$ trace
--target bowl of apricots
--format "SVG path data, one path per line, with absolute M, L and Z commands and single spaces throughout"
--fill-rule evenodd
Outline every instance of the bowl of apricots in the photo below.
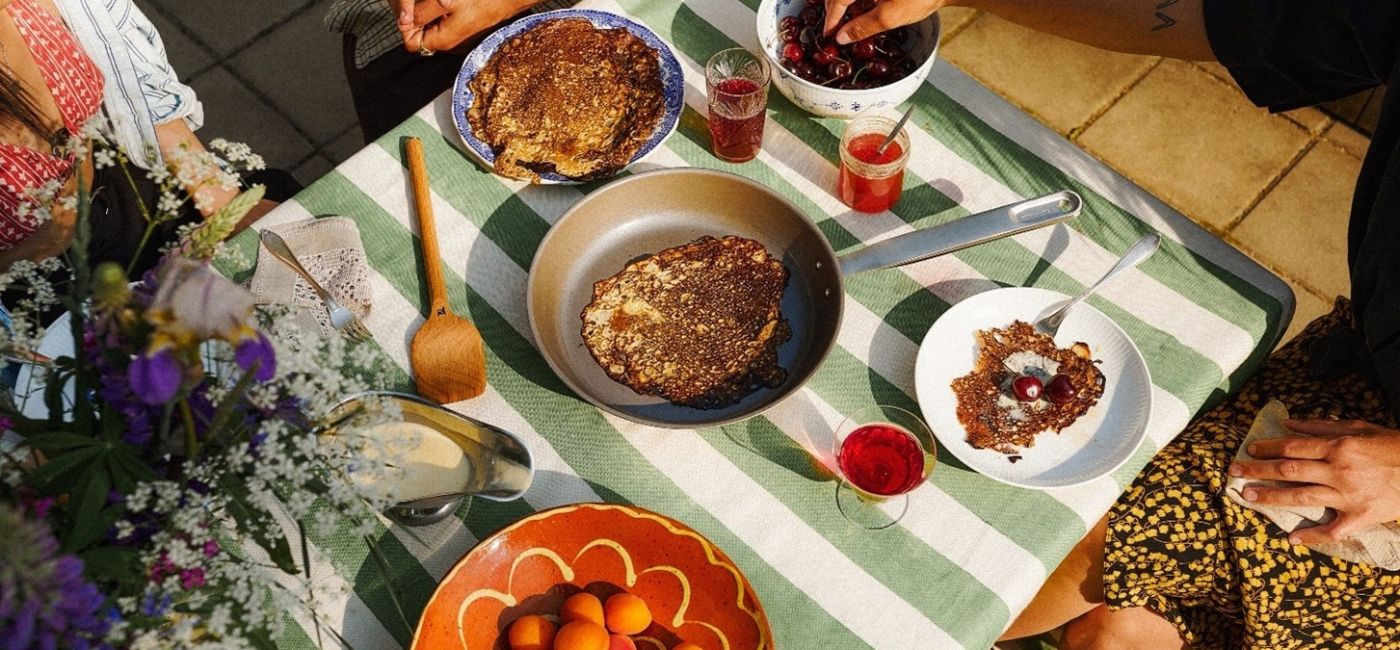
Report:
M 451 569 L 425 607 L 410 648 L 420 650 L 458 648 L 470 650 L 772 650 L 772 631 L 751 585 L 727 555 L 694 530 L 668 517 L 636 507 L 607 504 L 577 504 L 538 512 L 511 525 L 479 543 Z

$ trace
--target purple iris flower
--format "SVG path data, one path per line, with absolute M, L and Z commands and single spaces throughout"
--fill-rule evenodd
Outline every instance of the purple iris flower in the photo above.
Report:
M 275 352 L 271 343 L 264 335 L 259 332 L 254 336 L 245 337 L 237 344 L 235 352 L 235 360 L 238 366 L 246 370 L 252 369 L 255 363 L 258 364 L 254 379 L 259 382 L 266 382 L 272 379 L 276 370 L 276 361 Z
M 150 355 L 141 355 L 136 357 L 128 368 L 127 379 L 134 394 L 144 403 L 150 405 L 164 404 L 174 398 L 182 382 L 183 373 L 172 351 L 167 348 Z
M 0 648 L 80 648 L 103 647 L 102 640 L 114 621 L 100 615 L 106 599 L 96 586 L 83 579 L 83 563 L 75 556 L 59 554 L 57 542 L 42 522 L 26 519 L 20 511 L 0 505 L 0 565 L 8 568 L 0 574 Z

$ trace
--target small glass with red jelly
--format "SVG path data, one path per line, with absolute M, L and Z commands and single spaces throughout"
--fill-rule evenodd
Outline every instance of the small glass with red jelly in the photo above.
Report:
M 835 430 L 834 455 L 839 476 L 836 495 L 837 508 L 849 520 L 868 529 L 886 528 L 898 522 L 908 510 L 908 494 L 923 484 L 934 468 L 936 447 L 932 432 L 918 416 L 903 409 L 891 406 L 871 406 L 853 413 Z
M 906 129 L 902 128 L 891 143 L 880 152 L 881 145 L 897 123 L 897 119 L 882 114 L 867 112 L 859 113 L 847 123 L 840 142 L 840 165 L 838 179 L 838 195 L 845 204 L 858 212 L 879 213 L 891 209 L 898 201 L 902 192 L 904 172 L 909 156 L 910 140 Z
M 745 162 L 756 157 L 761 147 L 766 111 L 766 102 L 770 80 L 769 68 L 763 59 L 742 48 L 730 48 L 719 52 L 710 58 L 706 67 L 706 81 L 708 104 L 708 124 L 711 136 L 713 154 L 728 162 Z

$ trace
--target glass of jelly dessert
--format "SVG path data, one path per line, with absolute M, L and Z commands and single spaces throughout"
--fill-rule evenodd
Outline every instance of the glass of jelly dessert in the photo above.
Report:
M 894 406 L 871 406 L 851 414 L 834 432 L 834 451 L 836 469 L 840 477 L 836 498 L 838 508 L 847 519 L 864 527 L 874 529 L 887 527 L 899 521 L 908 507 L 907 494 L 923 484 L 935 465 L 935 444 L 932 432 L 917 415 Z
M 840 142 L 840 165 L 838 179 L 838 195 L 846 205 L 859 212 L 876 213 L 888 210 L 896 204 L 902 192 L 904 172 L 909 156 L 910 140 L 906 129 L 902 128 L 893 140 L 881 152 L 880 147 L 897 123 L 897 119 L 880 113 L 862 112 L 850 120 L 846 126 Z
M 708 124 L 712 140 L 712 150 L 717 157 L 730 162 L 745 162 L 756 157 L 761 147 L 764 126 L 767 94 L 770 83 L 769 68 L 763 59 L 742 48 L 730 48 L 716 53 L 708 62 L 706 68 L 706 83 L 708 103 Z

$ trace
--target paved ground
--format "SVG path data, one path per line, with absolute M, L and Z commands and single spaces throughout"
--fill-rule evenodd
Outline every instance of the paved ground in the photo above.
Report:
M 1329 308 L 1332 297 L 1349 293 L 1345 262 L 1345 232 L 1351 193 L 1368 139 L 1316 108 L 1274 116 L 1252 106 L 1232 84 L 1222 67 L 1108 53 L 1025 30 L 995 17 L 964 10 L 947 10 L 942 55 L 1090 152 L 1285 277 L 1297 292 L 1299 309 L 1289 335 Z M 305 183 L 316 178 L 363 145 L 344 82 L 339 38 L 322 27 L 327 0 L 137 0 L 159 27 L 176 68 L 202 95 L 208 115 L 203 135 L 247 142 L 273 165 L 290 170 Z M 1363 100 L 1338 110 L 1360 114 L 1376 108 Z

